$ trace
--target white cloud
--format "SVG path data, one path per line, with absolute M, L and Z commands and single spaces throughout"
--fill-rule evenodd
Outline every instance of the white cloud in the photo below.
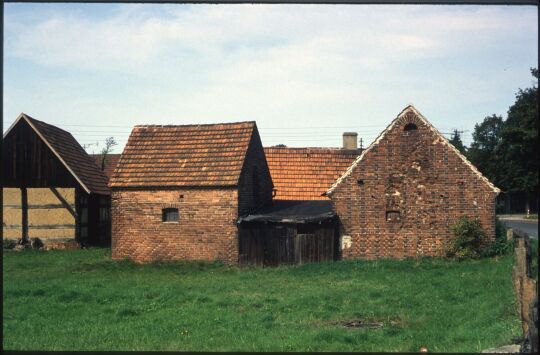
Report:
M 537 34 L 537 12 L 515 7 L 399 6 L 223 5 L 165 6 L 161 5 L 121 5 L 105 18 L 85 16 L 84 12 L 49 12 L 37 21 L 27 21 L 6 11 L 5 26 L 5 71 L 21 59 L 45 68 L 86 73 L 108 80 L 95 85 L 111 85 L 118 92 L 104 94 L 95 89 L 96 95 L 89 97 L 76 96 L 73 83 L 54 95 L 62 109 L 49 106 L 50 117 L 59 117 L 67 106 L 79 112 L 78 117 L 107 120 L 115 116 L 127 125 L 144 122 L 146 117 L 152 121 L 181 123 L 177 119 L 213 121 L 257 119 L 261 126 L 336 125 L 352 125 L 367 120 L 383 126 L 412 100 L 427 117 L 442 107 L 472 106 L 502 97 L 498 92 L 503 76 L 491 77 L 495 69 L 486 62 L 486 73 L 475 78 L 471 73 L 479 68 L 482 52 L 505 43 L 518 43 L 530 38 L 523 34 Z M 18 113 L 30 105 L 40 107 L 52 83 L 45 83 L 25 97 L 13 96 L 24 91 L 10 88 L 14 83 L 7 81 L 6 88 L 12 98 L 5 103 Z M 417 63 L 430 63 L 429 68 Z
M 429 55 L 447 49 L 466 35 L 472 39 L 490 34 L 485 41 L 497 36 L 492 32 L 502 33 L 515 26 L 527 26 L 527 21 L 515 23 L 506 19 L 505 12 L 491 9 L 473 11 L 461 10 L 407 7 L 370 7 L 368 12 L 364 6 L 336 6 L 332 7 L 310 6 L 241 5 L 231 6 L 193 6 L 188 9 L 177 7 L 168 7 L 168 16 L 145 12 L 145 5 L 122 6 L 117 14 L 101 20 L 75 16 L 57 15 L 34 24 L 22 23 L 6 23 L 6 54 L 12 57 L 29 59 L 43 65 L 65 66 L 93 70 L 127 71 L 151 65 L 165 54 L 188 52 L 193 56 L 205 56 L 206 60 L 225 61 L 238 50 L 254 52 L 275 47 L 285 49 L 289 47 L 309 50 L 332 51 L 342 57 L 361 52 L 373 62 L 383 63 L 394 56 L 403 55 Z

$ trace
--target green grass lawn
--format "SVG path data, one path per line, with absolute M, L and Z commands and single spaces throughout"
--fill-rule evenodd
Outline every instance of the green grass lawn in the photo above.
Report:
M 126 261 L 111 261 L 107 248 L 64 251 L 3 251 L 3 349 L 47 350 L 134 350 L 245 351 L 417 351 L 422 345 L 435 352 L 472 352 L 511 343 L 513 337 L 521 335 L 511 277 L 513 257 L 457 262 L 439 259 L 406 260 L 352 261 L 271 268 L 238 268 L 215 263 L 182 262 L 139 265 Z M 384 326 L 378 329 L 345 329 L 338 322 L 358 319 L 383 322 Z

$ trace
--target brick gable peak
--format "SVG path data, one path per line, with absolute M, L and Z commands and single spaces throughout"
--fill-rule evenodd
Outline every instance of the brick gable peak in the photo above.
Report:
M 490 187 L 497 195 L 501 190 L 491 183 L 473 164 L 450 143 L 428 120 L 415 108 L 413 104 L 408 104 L 397 116 L 377 137 L 353 162 L 345 172 L 335 182 L 325 193 L 325 195 L 330 196 L 343 180 L 348 177 L 365 156 L 374 146 L 378 145 L 388 132 L 392 130 L 396 125 L 405 121 L 413 123 L 423 123 L 429 130 L 433 132 L 438 139 L 451 150 L 472 170 L 474 174 Z

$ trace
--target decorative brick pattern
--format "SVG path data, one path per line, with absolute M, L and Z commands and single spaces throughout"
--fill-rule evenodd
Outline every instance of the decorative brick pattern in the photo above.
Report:
M 323 195 L 346 170 L 360 153 L 360 149 L 322 148 L 299 148 L 277 147 L 264 148 L 272 179 L 277 190 L 274 199 L 279 200 L 329 200 Z
M 453 148 L 413 107 L 409 106 L 355 162 L 330 190 L 329 194 L 340 221 L 340 234 L 352 242 L 342 251 L 343 258 L 370 258 L 389 257 L 396 258 L 443 255 L 445 243 L 451 236 L 449 228 L 461 216 L 466 215 L 479 218 L 483 227 L 487 232 L 486 241 L 495 239 L 495 199 L 499 191 Z M 418 129 L 403 130 L 408 123 L 414 123 Z
M 138 190 L 112 190 L 112 259 L 129 258 L 139 262 L 148 262 L 156 260 L 220 260 L 231 263 L 237 262 L 238 256 L 237 230 L 236 226 L 237 214 L 237 189 L 202 189 Z M 179 222 L 162 222 L 162 209 L 173 206 L 179 209 Z

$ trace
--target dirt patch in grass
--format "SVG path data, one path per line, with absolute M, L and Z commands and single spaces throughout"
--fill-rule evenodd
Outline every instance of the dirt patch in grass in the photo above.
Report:
M 375 329 L 382 328 L 384 324 L 381 322 L 368 322 L 361 320 L 356 320 L 352 321 L 347 321 L 340 324 L 345 328 L 352 329 Z

